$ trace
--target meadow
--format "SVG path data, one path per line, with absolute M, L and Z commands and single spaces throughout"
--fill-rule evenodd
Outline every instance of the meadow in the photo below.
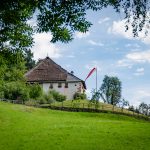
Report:
M 0 102 L 0 150 L 149 150 L 150 146 L 150 122 L 123 115 L 107 113 L 99 113 L 77 112 L 68 112 L 46 109 L 30 107 L 23 105 L 12 104 L 3 102 Z

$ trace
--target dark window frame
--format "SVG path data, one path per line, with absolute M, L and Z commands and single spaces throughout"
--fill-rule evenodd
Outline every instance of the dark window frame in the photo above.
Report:
M 50 83 L 49 89 L 53 89 L 53 83 Z
M 65 88 L 68 88 L 68 82 L 65 82 Z
M 61 88 L 62 87 L 62 83 L 60 81 L 58 84 L 58 88 Z

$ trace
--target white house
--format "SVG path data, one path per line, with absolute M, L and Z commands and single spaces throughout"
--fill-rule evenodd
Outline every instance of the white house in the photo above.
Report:
M 51 59 L 48 57 L 47 57 L 44 59 L 39 61 L 39 62 L 35 67 L 25 74 L 25 76 L 27 80 L 27 82 L 32 83 L 39 83 L 42 87 L 44 91 L 44 92 L 48 92 L 50 90 L 55 90 L 59 92 L 64 95 L 66 95 L 68 100 L 71 100 L 76 92 L 83 93 L 85 92 L 86 87 L 85 82 L 74 75 L 72 71 L 72 73 L 67 72 L 67 71 L 57 64 Z

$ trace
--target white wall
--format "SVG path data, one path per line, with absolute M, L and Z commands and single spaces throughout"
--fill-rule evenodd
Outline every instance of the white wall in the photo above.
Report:
M 48 88 L 50 87 L 50 83 L 43 83 L 43 88 L 44 92 L 48 92 L 50 90 L 54 90 L 61 93 L 62 94 L 67 96 L 67 100 L 72 100 L 75 93 L 78 92 L 83 93 L 82 84 L 81 82 L 76 82 L 78 83 L 73 82 L 69 82 L 71 83 L 68 83 L 68 88 L 65 88 L 65 83 L 62 83 L 62 87 L 60 88 L 58 88 L 58 83 L 53 83 L 53 89 Z

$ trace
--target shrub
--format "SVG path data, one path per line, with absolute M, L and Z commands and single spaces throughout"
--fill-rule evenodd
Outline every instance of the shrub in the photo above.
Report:
M 82 99 L 86 99 L 86 95 L 87 94 L 83 93 L 76 92 L 74 95 L 74 99 L 77 100 Z
M 2 91 L 0 91 L 0 99 L 4 99 L 4 92 Z
M 53 95 L 50 93 L 46 93 L 48 94 L 44 94 L 44 96 L 45 100 L 49 103 L 51 103 L 55 101 Z
M 29 90 L 27 86 L 24 82 L 19 82 L 19 81 L 17 82 L 11 82 L 3 84 L 3 89 L 2 89 L 4 94 L 4 98 L 12 100 L 21 100 L 25 101 L 29 99 Z
M 29 87 L 30 89 L 30 93 L 29 91 L 30 98 L 35 99 L 36 99 L 41 96 L 43 92 L 41 86 L 38 84 L 33 84 L 31 85 L 30 83 Z
M 38 103 L 41 104 L 51 103 L 55 101 L 52 94 L 50 93 L 43 93 L 38 99 Z
M 57 101 L 61 102 L 66 100 L 66 96 L 61 94 L 58 92 L 54 90 L 50 91 L 49 90 L 49 94 L 51 94 L 52 95 L 54 100 Z
M 4 83 L 0 82 L 0 99 L 3 99 L 4 97 L 3 84 Z

